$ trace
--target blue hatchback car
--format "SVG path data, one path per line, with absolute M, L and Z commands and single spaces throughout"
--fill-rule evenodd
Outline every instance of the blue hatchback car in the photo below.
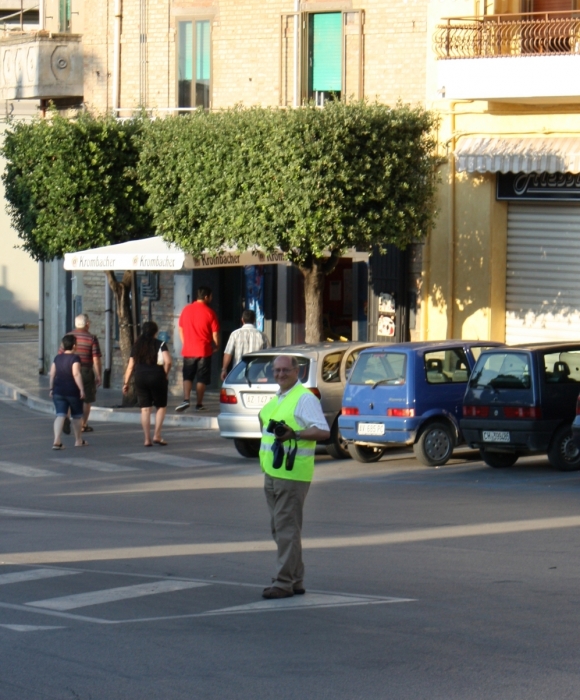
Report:
M 447 340 L 447 341 L 399 343 L 363 350 L 358 357 L 345 388 L 339 425 L 341 436 L 347 441 L 350 454 L 359 462 L 373 462 L 380 459 L 387 446 L 412 445 L 417 459 L 426 466 L 441 466 L 451 458 L 454 447 L 462 441 L 459 423 L 462 413 L 462 404 L 470 373 L 483 349 L 502 345 L 488 341 Z

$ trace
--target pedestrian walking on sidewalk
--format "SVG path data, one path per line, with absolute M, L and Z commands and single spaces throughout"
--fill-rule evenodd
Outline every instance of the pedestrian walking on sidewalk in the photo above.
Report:
M 211 380 L 211 365 L 212 353 L 219 351 L 219 334 L 220 328 L 217 316 L 209 306 L 212 300 L 212 292 L 210 288 L 202 286 L 197 289 L 197 300 L 182 309 L 179 321 L 179 332 L 182 343 L 183 369 L 183 387 L 184 401 L 174 409 L 179 413 L 189 409 L 190 405 L 190 397 L 194 382 L 196 382 L 196 410 L 200 411 L 205 409 L 203 402 L 206 386 Z
M 75 319 L 75 329 L 68 333 L 76 338 L 76 352 L 81 362 L 81 371 L 85 393 L 83 401 L 82 433 L 93 432 L 93 428 L 87 424 L 91 409 L 91 404 L 95 402 L 97 387 L 101 385 L 102 368 L 101 363 L 101 352 L 98 337 L 90 333 L 90 320 L 88 314 L 79 314 Z M 70 428 L 65 424 L 65 432 L 70 432 Z
M 141 334 L 133 346 L 130 358 L 124 378 L 123 393 L 128 393 L 130 377 L 134 375 L 135 385 L 139 406 L 141 410 L 141 422 L 144 434 L 144 446 L 149 447 L 154 445 L 163 446 L 168 445 L 162 437 L 161 432 L 167 408 L 168 384 L 168 377 L 172 364 L 172 359 L 166 343 L 157 339 L 158 327 L 155 322 L 148 321 L 143 324 Z M 153 405 L 156 407 L 155 424 L 153 439 L 151 441 L 151 413 Z
M 255 327 L 256 317 L 254 310 L 247 309 L 242 312 L 242 327 L 232 332 L 227 342 L 223 357 L 221 377 L 222 381 L 226 378 L 230 364 L 233 358 L 233 367 L 239 362 L 244 354 L 268 348 L 270 347 L 270 342 L 266 334 Z
M 83 405 L 82 401 L 85 395 L 81 370 L 81 360 L 76 351 L 76 340 L 74 335 L 68 334 L 62 338 L 62 353 L 57 354 L 51 366 L 49 377 L 50 381 L 50 391 L 56 411 L 56 417 L 54 421 L 54 435 L 53 450 L 63 450 L 62 436 L 65 419 L 70 409 L 75 439 L 75 448 L 88 445 L 82 438 L 82 427 Z
M 263 590 L 262 597 L 270 600 L 305 594 L 301 536 L 303 507 L 313 476 L 316 442 L 327 440 L 331 434 L 318 398 L 302 385 L 298 379 L 299 367 L 295 357 L 280 354 L 273 363 L 274 378 L 280 387 L 277 393 L 261 410 L 259 415 L 262 434 L 260 449 L 260 463 L 265 475 L 264 489 L 270 514 L 272 534 L 277 546 L 277 569 L 272 584 Z

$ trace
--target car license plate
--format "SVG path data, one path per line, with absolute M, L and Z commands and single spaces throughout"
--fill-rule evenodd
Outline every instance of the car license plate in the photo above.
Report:
M 244 406 L 250 408 L 260 408 L 264 406 L 271 398 L 274 394 L 259 394 L 245 393 L 243 396 Z
M 510 433 L 507 431 L 483 431 L 483 442 L 495 442 L 510 443 Z
M 358 423 L 358 435 L 371 435 L 375 436 L 379 435 L 383 435 L 385 431 L 385 426 L 381 423 Z

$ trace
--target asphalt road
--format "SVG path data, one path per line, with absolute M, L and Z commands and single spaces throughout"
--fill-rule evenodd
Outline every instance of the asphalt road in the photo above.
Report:
M 528 459 L 503 472 L 485 467 L 472 452 L 462 451 L 452 463 L 440 469 L 426 469 L 404 452 L 369 466 L 318 457 L 316 480 L 307 499 L 304 530 L 307 595 L 280 601 L 262 601 L 260 594 L 273 572 L 274 555 L 258 465 L 238 457 L 231 444 L 212 432 L 166 429 L 167 448 L 143 448 L 139 426 L 95 424 L 89 447 L 76 450 L 70 437 L 63 452 L 51 451 L 51 419 L 0 400 L 0 654 L 0 700 L 296 700 L 460 700 L 578 698 L 580 693 L 578 610 L 580 575 L 580 474 L 553 473 L 544 459 Z

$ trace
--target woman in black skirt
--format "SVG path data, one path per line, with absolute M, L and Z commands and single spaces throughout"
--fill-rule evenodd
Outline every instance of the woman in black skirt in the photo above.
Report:
M 167 407 L 168 385 L 168 375 L 172 365 L 172 359 L 166 344 L 156 338 L 158 327 L 155 322 L 144 322 L 142 329 L 142 333 L 133 346 L 124 379 L 123 393 L 128 393 L 130 376 L 134 374 L 136 392 L 141 413 L 141 422 L 145 439 L 144 445 L 148 447 L 155 445 L 163 446 L 167 445 L 161 435 L 161 431 Z M 153 440 L 151 440 L 151 410 L 154 405 L 157 409 L 155 419 L 155 426 Z

